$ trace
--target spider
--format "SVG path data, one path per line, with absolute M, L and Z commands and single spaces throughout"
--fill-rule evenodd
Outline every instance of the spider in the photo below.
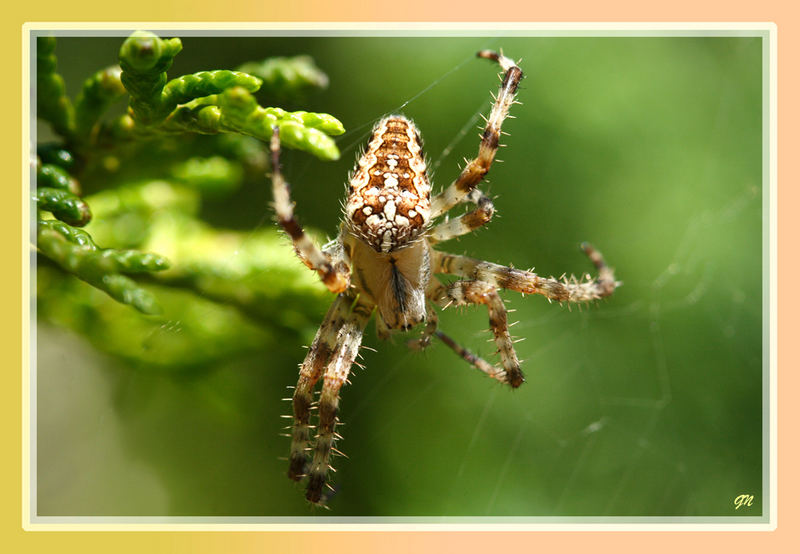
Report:
M 493 202 L 476 187 L 491 167 L 499 146 L 502 125 L 508 114 L 523 72 L 509 57 L 486 49 L 476 55 L 499 64 L 503 72 L 502 82 L 484 129 L 477 156 L 466 165 L 456 180 L 440 193 L 432 197 L 420 135 L 414 123 L 402 115 L 391 115 L 378 121 L 366 148 L 349 180 L 347 201 L 338 237 L 322 250 L 307 236 L 295 218 L 289 188 L 279 169 L 280 142 L 276 128 L 271 141 L 273 196 L 278 223 L 290 237 L 299 259 L 318 275 L 335 297 L 302 363 L 294 392 L 288 477 L 295 481 L 307 478 L 306 498 L 313 504 L 324 505 L 331 455 L 339 452 L 334 448 L 340 391 L 359 350 L 365 326 L 374 312 L 379 338 L 426 323 L 419 339 L 408 341 L 412 349 L 424 349 L 435 336 L 467 362 L 493 379 L 517 389 L 525 380 L 509 334 L 506 310 L 497 289 L 510 289 L 526 294 L 538 294 L 559 302 L 586 302 L 610 296 L 618 285 L 600 253 L 584 242 L 582 248 L 598 271 L 598 277 L 584 280 L 544 278 L 532 273 L 435 249 L 437 244 L 471 232 L 489 222 L 494 213 Z M 471 353 L 437 328 L 436 306 L 484 304 L 502 365 L 496 366 Z M 452 219 L 432 223 L 463 202 L 476 207 Z M 432 275 L 436 273 L 455 275 L 460 279 L 445 285 Z M 313 391 L 320 378 L 323 383 L 318 402 L 314 402 Z M 310 412 L 318 408 L 315 437 Z

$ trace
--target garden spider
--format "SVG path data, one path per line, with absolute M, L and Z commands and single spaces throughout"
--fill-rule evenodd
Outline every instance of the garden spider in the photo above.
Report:
M 289 189 L 279 170 L 279 139 L 276 127 L 271 143 L 273 195 L 278 222 L 290 237 L 299 258 L 318 275 L 330 291 L 337 294 L 303 361 L 293 396 L 293 418 L 288 476 L 296 482 L 308 476 L 306 498 L 314 504 L 325 504 L 323 492 L 335 443 L 339 394 L 358 352 L 364 327 L 375 311 L 379 338 L 386 339 L 394 330 L 406 331 L 425 321 L 421 338 L 409 342 L 412 348 L 423 349 L 435 335 L 466 361 L 494 379 L 516 388 L 525 381 L 509 334 L 506 310 L 497 289 L 510 289 L 526 294 L 540 294 L 559 302 L 585 302 L 609 296 L 618 284 L 599 252 L 585 243 L 582 247 L 598 271 L 598 278 L 580 281 L 543 278 L 533 273 L 436 250 L 433 245 L 464 235 L 489 222 L 494 212 L 493 202 L 476 187 L 489 170 L 498 149 L 502 123 L 507 116 L 523 73 L 511 59 L 491 51 L 480 51 L 477 56 L 498 62 L 505 75 L 483 132 L 477 157 L 468 163 L 454 183 L 432 198 L 419 132 L 411 121 L 398 114 L 379 120 L 350 180 L 344 220 L 336 240 L 321 250 L 304 232 L 295 219 Z M 434 306 L 483 304 L 488 308 L 489 320 L 502 365 L 497 367 L 466 350 L 438 329 Z M 461 203 L 475 204 L 475 209 L 435 225 L 431 222 Z M 461 279 L 446 285 L 431 277 L 435 273 L 456 275 Z M 310 412 L 318 406 L 317 433 L 313 439 Z M 313 402 L 313 389 L 320 378 L 324 381 L 318 403 Z

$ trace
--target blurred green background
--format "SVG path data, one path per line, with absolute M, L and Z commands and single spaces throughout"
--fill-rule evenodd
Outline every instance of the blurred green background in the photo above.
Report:
M 153 287 L 166 306 L 162 317 L 146 317 L 95 294 L 93 310 L 76 315 L 75 304 L 86 300 L 88 286 L 56 277 L 50 267 L 40 271 L 37 331 L 36 495 L 38 515 L 499 516 L 678 516 L 761 515 L 764 499 L 762 487 L 762 286 L 762 39 L 757 37 L 441 38 L 344 38 L 183 37 L 184 47 L 169 75 L 224 68 L 274 55 L 310 54 L 330 78 L 330 87 L 288 107 L 331 113 L 349 130 L 338 139 L 342 160 L 326 164 L 302 152 L 285 151 L 283 161 L 302 223 L 332 237 L 336 233 L 347 175 L 375 120 L 387 113 L 403 112 L 420 126 L 437 189 L 456 177 L 460 161 L 477 153 L 479 113 L 486 113 L 498 83 L 496 67 L 473 56 L 480 48 L 500 49 L 520 62 L 526 76 L 504 130 L 510 133 L 484 188 L 494 196 L 498 214 L 487 228 L 440 248 L 555 276 L 592 269 L 577 247 L 585 239 L 599 247 L 624 284 L 609 300 L 582 309 L 553 306 L 541 298 L 504 293 L 510 309 L 527 383 L 515 392 L 480 375 L 438 342 L 423 354 L 406 351 L 403 336 L 380 344 L 371 325 L 364 339 L 363 362 L 341 394 L 342 448 L 349 458 L 336 460 L 330 513 L 310 509 L 300 487 L 285 477 L 288 439 L 279 436 L 298 365 L 331 298 L 310 277 L 303 314 L 278 327 L 192 293 Z M 205 196 L 200 214 L 211 226 L 272 235 L 268 180 L 256 174 L 227 196 Z M 91 72 L 114 62 L 123 37 L 60 38 L 56 53 L 71 94 Z M 445 310 L 440 327 L 468 348 L 491 357 L 485 309 Z M 278 295 L 269 311 L 291 310 L 298 298 Z M 192 359 L 163 358 L 179 340 Z M 734 497 L 754 494 L 753 506 L 734 511 Z M 285 242 L 285 264 L 296 264 Z M 107 340 L 116 332 L 125 345 Z

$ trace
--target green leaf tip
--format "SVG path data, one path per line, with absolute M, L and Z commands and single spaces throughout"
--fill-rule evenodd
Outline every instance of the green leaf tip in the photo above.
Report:
M 151 33 L 138 31 L 125 40 L 120 50 L 121 81 L 125 88 L 131 94 L 130 113 L 135 122 L 145 126 L 154 126 L 163 122 L 176 107 L 196 99 L 220 93 L 233 87 L 241 87 L 248 91 L 253 92 L 259 89 L 262 83 L 261 79 L 242 72 L 226 70 L 203 71 L 178 77 L 167 82 L 167 72 L 175 56 L 181 49 L 181 43 L 179 39 L 164 40 Z
M 165 108 L 161 97 L 167 78 L 166 72 L 172 64 L 174 58 L 182 47 L 180 39 L 162 39 L 149 32 L 137 31 L 125 40 L 120 49 L 119 59 L 122 72 L 120 77 L 123 85 L 130 95 L 130 112 L 135 121 L 145 126 L 160 123 L 172 109 Z
M 335 118 L 327 114 L 310 113 L 302 111 L 288 112 L 279 108 L 262 108 L 249 92 L 238 87 L 227 90 L 217 98 L 221 110 L 222 124 L 232 129 L 255 137 L 267 142 L 271 139 L 272 128 L 279 127 L 281 141 L 289 147 L 309 152 L 324 160 L 337 160 L 340 154 L 335 142 L 328 136 L 344 133 L 344 126 Z
M 182 50 L 182 44 L 179 38 L 163 39 L 152 33 L 145 31 L 134 31 L 124 42 L 120 50 L 120 61 L 124 69 L 128 69 L 138 73 L 163 72 L 170 67 L 174 58 Z
M 39 238 L 47 237 L 47 233 L 52 232 L 73 245 L 80 247 L 80 251 L 73 251 L 76 261 L 69 265 L 73 270 L 80 266 L 102 273 L 138 273 L 162 271 L 168 269 L 170 265 L 168 259 L 156 254 L 134 250 L 104 249 L 97 246 L 90 235 L 85 230 L 72 227 L 60 221 L 48 220 L 43 220 L 38 222 L 40 227 Z
M 48 230 L 59 234 L 67 241 L 79 246 L 85 246 L 91 249 L 97 248 L 88 232 L 83 229 L 73 227 L 63 222 L 56 220 L 40 220 L 38 222 L 40 237 L 43 230 Z
M 50 188 L 66 191 L 76 195 L 80 195 L 80 187 L 78 181 L 71 176 L 68 172 L 58 165 L 45 163 L 47 164 L 37 164 L 37 170 L 36 181 L 37 187 Z
M 292 112 L 292 116 L 300 119 L 304 126 L 317 129 L 331 136 L 337 136 L 343 134 L 345 131 L 343 124 L 337 119 L 327 114 L 301 111 Z
M 148 273 L 162 271 L 169 268 L 169 261 L 161 255 L 131 250 L 100 249 L 85 230 L 74 228 L 62 222 L 39 220 L 38 225 L 38 237 L 37 246 L 40 251 L 64 270 L 95 287 L 105 292 L 118 301 L 132 306 L 143 313 L 150 314 L 160 313 L 160 308 L 154 296 L 122 273 Z
M 340 155 L 339 151 L 332 139 L 324 133 L 316 129 L 306 127 L 293 121 L 283 121 L 277 123 L 281 143 L 292 148 L 309 151 L 321 159 L 331 161 L 339 159 Z
M 344 133 L 344 126 L 335 118 L 329 115 L 299 111 L 289 112 L 279 108 L 265 108 L 260 105 L 249 91 L 242 87 L 232 87 L 219 94 L 196 99 L 177 108 L 165 122 L 162 128 L 171 132 L 228 133 L 237 133 L 251 136 L 268 143 L 272 135 L 272 129 L 277 126 L 280 130 L 282 139 L 287 146 L 311 153 L 323 160 L 337 160 L 340 154 L 336 145 L 329 135 Z
M 266 142 L 270 141 L 273 126 L 280 128 L 281 138 L 288 147 L 307 151 L 324 160 L 337 160 L 340 154 L 335 143 L 330 137 L 342 134 L 345 130 L 340 121 L 330 115 L 300 111 L 288 112 L 279 108 L 267 108 L 260 106 L 253 95 L 262 85 L 262 79 L 244 72 L 224 70 L 204 71 L 178 77 L 167 82 L 166 71 L 181 48 L 180 39 L 163 40 L 151 33 L 138 31 L 127 39 L 120 50 L 121 82 L 131 95 L 129 114 L 118 119 L 113 126 L 105 130 L 113 137 L 121 138 L 138 132 L 148 134 L 191 132 L 204 134 L 237 133 L 254 137 Z M 307 57 L 293 61 L 295 73 L 302 69 L 309 80 L 314 66 Z M 271 77 L 289 70 L 279 63 L 270 73 Z M 319 83 L 323 78 L 317 75 L 313 77 Z
M 165 111 L 170 112 L 180 104 L 186 103 L 197 98 L 218 94 L 232 88 L 241 88 L 249 92 L 254 92 L 260 88 L 262 81 L 258 78 L 242 72 L 225 70 L 217 70 L 213 71 L 204 71 L 182 76 L 172 80 L 165 85 L 161 98 L 161 102 Z
M 51 212 L 54 217 L 71 225 L 78 226 L 84 226 L 90 221 L 92 216 L 90 208 L 81 198 L 67 190 L 45 187 L 39 187 L 34 194 L 34 200 L 38 203 L 38 207 L 42 210 Z

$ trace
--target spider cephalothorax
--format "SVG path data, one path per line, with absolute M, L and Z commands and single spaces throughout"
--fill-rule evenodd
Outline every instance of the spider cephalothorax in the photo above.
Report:
M 307 237 L 295 219 L 288 188 L 279 171 L 279 143 L 277 130 L 272 139 L 273 191 L 278 221 L 291 238 L 298 256 L 337 296 L 318 331 L 301 368 L 293 399 L 293 420 L 288 474 L 293 481 L 308 477 L 306 498 L 321 505 L 335 442 L 339 394 L 357 354 L 366 322 L 375 313 L 380 338 L 425 322 L 422 336 L 408 343 L 414 349 L 426 348 L 434 335 L 469 363 L 493 378 L 516 388 L 525 381 L 508 330 L 507 313 L 497 289 L 510 289 L 526 294 L 540 294 L 559 302 L 587 302 L 611 295 L 618 284 L 600 254 L 587 244 L 582 246 L 598 271 L 598 276 L 581 282 L 541 277 L 533 273 L 436 250 L 433 245 L 466 234 L 490 221 L 495 211 L 491 200 L 476 188 L 494 162 L 503 121 L 507 116 L 523 72 L 511 59 L 491 51 L 480 51 L 477 56 L 498 62 L 504 72 L 502 84 L 483 132 L 478 155 L 466 165 L 455 182 L 433 197 L 417 128 L 408 118 L 394 114 L 378 122 L 349 182 L 345 218 L 336 241 L 322 251 Z M 499 367 L 479 358 L 437 329 L 436 306 L 485 304 L 501 363 Z M 435 220 L 463 202 L 476 208 L 436 225 Z M 313 389 L 321 378 L 323 382 L 318 404 L 318 418 L 312 423 Z M 433 275 L 452 274 L 461 279 L 445 285 Z M 311 435 L 316 422 L 316 437 Z

